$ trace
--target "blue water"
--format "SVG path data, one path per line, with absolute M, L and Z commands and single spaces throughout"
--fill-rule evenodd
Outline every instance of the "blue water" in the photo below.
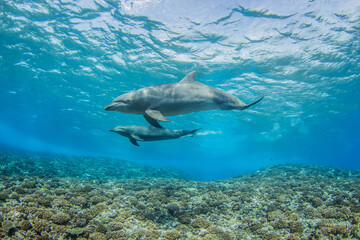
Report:
M 223 1 L 161 0 L 157 1 L 69 0 L 51 1 L 38 0 L 34 1 L 1 1 L 0 53 L 0 144 L 6 147 L 41 152 L 51 152 L 69 155 L 103 156 L 119 158 L 151 166 L 171 167 L 183 170 L 204 181 L 228 178 L 266 166 L 281 163 L 302 163 L 360 169 L 360 1 L 348 1 Z M 169 129 L 190 129 L 203 128 L 197 136 L 168 141 L 140 142 L 141 147 L 133 146 L 127 139 L 107 130 L 118 125 L 134 124 L 147 125 L 142 116 L 103 111 L 104 106 L 121 94 L 147 86 L 180 81 L 188 72 L 195 70 L 198 81 L 231 93 L 247 103 L 265 96 L 261 102 L 244 111 L 209 111 L 170 117 L 172 122 L 162 124 Z

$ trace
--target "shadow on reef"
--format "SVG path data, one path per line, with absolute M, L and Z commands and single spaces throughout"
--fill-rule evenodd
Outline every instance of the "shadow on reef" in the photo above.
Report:
M 140 178 L 124 178 L 125 175 L 113 175 L 108 179 L 82 178 L 72 172 L 67 176 L 65 174 L 73 165 L 66 163 L 62 170 L 53 170 L 56 175 L 52 176 L 46 172 L 57 165 L 56 161 L 64 161 L 65 156 L 52 160 L 47 156 L 37 156 L 37 161 L 55 161 L 46 166 L 40 164 L 24 173 L 21 165 L 33 162 L 34 156 L 26 158 L 17 156 L 3 155 L 1 160 L 0 205 L 0 239 L 164 239 L 168 240 L 183 239 L 360 239 L 360 172 L 347 170 L 305 165 L 277 165 L 231 179 L 212 182 L 199 182 L 177 178 L 180 173 L 158 170 L 143 170 L 147 175 Z M 98 173 L 94 171 L 89 176 L 105 176 L 106 171 L 96 164 Z M 138 169 L 144 168 L 120 161 L 119 163 Z M 154 171 L 162 177 L 153 176 L 150 171 Z M 38 173 L 41 175 L 33 175 L 29 173 Z

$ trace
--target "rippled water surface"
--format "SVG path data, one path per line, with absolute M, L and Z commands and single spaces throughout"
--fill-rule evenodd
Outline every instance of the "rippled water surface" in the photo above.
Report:
M 153 166 L 172 167 L 189 172 L 202 180 L 227 178 L 268 165 L 279 163 L 307 163 L 360 169 L 360 109 L 360 66 L 360 1 L 236 1 L 144 0 L 124 1 L 104 0 L 54 1 L 38 0 L 34 1 L 5 1 L 1 2 L 0 111 L 0 141 L 3 145 L 34 151 L 54 152 L 73 155 L 109 156 Z M 162 124 L 171 129 L 203 129 L 196 137 L 167 141 L 141 143 L 141 147 L 135 147 L 126 139 L 107 130 L 118 125 L 133 124 L 147 124 L 141 116 L 114 112 L 105 112 L 103 107 L 120 94 L 146 86 L 180 81 L 188 72 L 195 70 L 198 81 L 231 93 L 248 103 L 265 96 L 260 103 L 244 111 L 210 111 L 171 117 L 172 122 Z

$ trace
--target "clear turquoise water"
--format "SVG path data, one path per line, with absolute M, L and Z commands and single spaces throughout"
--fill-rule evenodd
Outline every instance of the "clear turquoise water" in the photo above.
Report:
M 60 153 L 70 155 L 109 156 L 153 166 L 172 167 L 189 172 L 201 181 L 228 178 L 269 165 L 280 163 L 306 163 L 360 169 L 360 78 L 360 1 L 196 1 L 185 0 L 141 1 L 82 0 L 78 1 L 43 1 L 1 1 L 0 52 L 0 142 L 2 146 L 35 151 Z M 141 147 L 135 147 L 126 139 L 107 130 L 118 125 L 132 124 L 147 125 L 142 116 L 103 111 L 104 106 L 120 94 L 146 86 L 180 81 L 184 75 L 193 70 L 197 70 L 197 80 L 233 94 L 248 104 L 263 95 L 265 100 L 245 111 L 210 111 L 171 117 L 172 122 L 162 125 L 175 129 L 188 129 L 203 128 L 198 136 L 176 140 L 141 143 Z

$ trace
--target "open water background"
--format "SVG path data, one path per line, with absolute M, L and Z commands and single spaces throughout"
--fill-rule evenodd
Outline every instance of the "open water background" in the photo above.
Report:
M 269 165 L 280 163 L 306 163 L 355 169 L 360 170 L 360 2 L 356 0 L 342 1 L 219 1 L 163 0 L 153 1 L 73 0 L 56 1 L 36 0 L 32 1 L 1 1 L 0 52 L 0 144 L 8 148 L 73 155 L 105 156 L 128 160 L 151 166 L 172 167 L 189 172 L 198 180 L 211 180 L 228 178 Z M 197 70 L 196 80 L 236 95 L 247 104 L 265 95 L 260 103 L 244 111 L 210 111 L 171 117 L 172 122 L 162 124 L 172 129 L 187 129 L 204 128 L 196 137 L 168 141 L 140 142 L 141 147 L 135 147 L 125 138 L 107 130 L 118 125 L 132 124 L 147 125 L 142 116 L 103 111 L 104 106 L 122 93 L 152 85 L 180 81 L 189 71 Z

